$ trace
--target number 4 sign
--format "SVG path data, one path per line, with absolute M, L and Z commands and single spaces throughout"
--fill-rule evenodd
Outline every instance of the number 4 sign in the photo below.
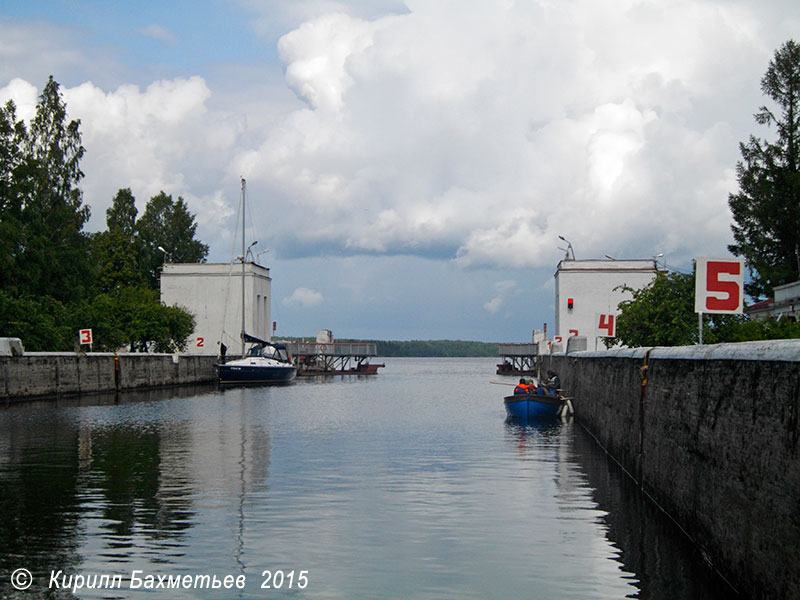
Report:
M 699 313 L 722 314 L 739 314 L 743 313 L 744 259 L 739 259 L 696 258 L 696 281 L 695 312 Z
M 596 330 L 597 329 L 599 337 L 615 337 L 616 317 L 612 314 L 596 314 L 595 320 L 597 324 Z

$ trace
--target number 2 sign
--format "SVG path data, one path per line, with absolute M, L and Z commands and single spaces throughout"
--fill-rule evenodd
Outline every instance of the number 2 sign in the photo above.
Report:
M 696 279 L 695 312 L 699 313 L 722 314 L 742 314 L 744 305 L 743 293 L 744 279 L 744 259 L 739 259 L 696 258 Z

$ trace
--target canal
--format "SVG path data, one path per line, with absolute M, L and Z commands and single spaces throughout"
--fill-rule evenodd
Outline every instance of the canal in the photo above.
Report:
M 302 379 L 287 387 L 176 389 L 10 405 L 0 410 L 0 598 L 171 598 L 468 599 L 729 598 L 731 594 L 669 519 L 653 507 L 576 421 L 524 427 L 506 423 L 501 398 L 510 388 L 493 384 L 495 359 L 388 359 L 379 376 Z

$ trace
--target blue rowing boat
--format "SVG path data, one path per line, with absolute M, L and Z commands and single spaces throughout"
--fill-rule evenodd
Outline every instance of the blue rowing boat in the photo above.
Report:
M 556 417 L 564 404 L 564 400 L 558 396 L 553 391 L 543 387 L 540 387 L 532 393 L 518 394 L 504 397 L 504 404 L 508 417 L 517 420 L 524 421 Z

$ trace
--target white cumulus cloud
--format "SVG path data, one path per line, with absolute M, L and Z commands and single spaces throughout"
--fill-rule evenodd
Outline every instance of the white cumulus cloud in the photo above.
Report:
M 731 240 L 727 195 L 736 189 L 735 170 L 739 142 L 762 130 L 753 122 L 752 113 L 763 102 L 758 83 L 774 50 L 783 42 L 798 11 L 779 5 L 706 3 L 692 0 L 577 0 L 569 2 L 394 1 L 305 0 L 288 6 L 242 0 L 258 18 L 292 26 L 277 43 L 286 86 L 298 99 L 291 104 L 261 82 L 239 92 L 214 87 L 207 78 L 192 74 L 109 90 L 88 81 L 63 90 L 71 116 L 80 118 L 87 153 L 83 163 L 85 199 L 94 212 L 89 229 L 102 229 L 105 210 L 119 187 L 132 187 L 142 209 L 148 198 L 162 190 L 186 198 L 200 225 L 199 235 L 227 249 L 232 234 L 239 175 L 247 176 L 258 236 L 283 257 L 334 255 L 409 255 L 448 260 L 467 268 L 534 268 L 553 265 L 559 234 L 572 240 L 577 256 L 670 254 L 672 261 L 685 261 L 703 252 L 721 253 Z M 27 118 L 37 98 L 32 84 L 18 76 L 0 90 L 0 97 L 13 98 Z M 152 26 L 144 33 L 167 41 L 173 33 Z M 0 56 L 22 58 L 0 42 Z M 0 23 L 10 40 L 15 32 Z
M 156 23 L 150 24 L 140 30 L 140 33 L 145 36 L 170 45 L 174 45 L 177 43 L 177 39 L 174 34 L 164 27 Z
M 484 308 L 491 314 L 496 314 L 503 306 L 506 302 L 507 298 L 516 292 L 518 287 L 517 282 L 512 280 L 504 280 L 495 283 L 494 288 L 497 295 L 489 301 L 484 304 Z
M 86 175 L 82 183 L 85 202 L 93 209 L 89 229 L 105 228 L 105 211 L 119 188 L 131 187 L 141 214 L 147 201 L 162 190 L 174 197 L 182 196 L 196 216 L 205 239 L 217 238 L 225 229 L 227 219 L 235 214 L 236 190 L 221 189 L 220 184 L 229 166 L 228 161 L 219 161 L 220 153 L 229 155 L 240 131 L 240 123 L 224 114 L 213 113 L 205 106 L 211 92 L 203 78 L 196 76 L 155 82 L 143 89 L 130 84 L 112 91 L 105 91 L 90 82 L 71 88 L 61 88 L 70 118 L 81 120 L 82 143 L 88 149 L 81 166 Z M 34 115 L 38 92 L 32 84 L 16 78 L 0 90 L 0 100 L 13 99 L 18 108 L 18 117 L 29 119 Z M 210 174 L 216 174 L 216 180 L 207 181 Z
M 649 3 L 584 0 L 567 3 L 485 3 L 453 1 L 434 2 L 408 1 L 406 12 L 369 20 L 340 13 L 313 17 L 282 38 L 279 45 L 288 85 L 305 104 L 269 130 L 259 148 L 248 150 L 247 164 L 260 166 L 253 176 L 298 210 L 282 215 L 283 243 L 297 252 L 398 253 L 454 258 L 466 266 L 537 267 L 552 264 L 558 234 L 570 237 L 583 257 L 618 250 L 625 254 L 649 253 L 652 248 L 692 256 L 699 244 L 720 250 L 730 241 L 727 193 L 731 190 L 740 127 L 751 119 L 753 105 L 742 105 L 735 129 L 731 125 L 731 90 L 755 88 L 770 52 L 757 37 L 758 21 L 748 7 L 659 1 Z M 746 56 L 757 69 L 747 73 L 729 61 L 731 55 Z M 719 102 L 725 109 L 707 110 Z
M 494 314 L 498 312 L 502 306 L 504 300 L 500 297 L 496 297 L 484 304 L 484 308 L 490 313 Z
M 321 304 L 324 300 L 323 295 L 319 292 L 310 288 L 299 287 L 294 290 L 291 295 L 283 299 L 282 303 L 287 306 L 299 306 L 303 308 L 309 308 Z
M 20 78 L 15 78 L 10 81 L 8 85 L 0 89 L 0 102 L 4 107 L 7 102 L 11 101 L 15 104 L 16 118 L 19 120 L 29 121 L 35 116 L 35 109 L 39 93 L 36 87 L 30 83 Z

